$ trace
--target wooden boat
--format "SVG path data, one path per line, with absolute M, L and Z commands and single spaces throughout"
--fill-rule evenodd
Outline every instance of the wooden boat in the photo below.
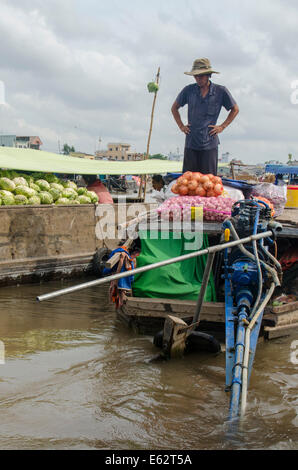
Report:
M 117 317 L 136 332 L 143 334 L 154 335 L 163 328 L 165 320 L 170 314 L 180 318 L 189 324 L 193 317 L 195 309 L 196 301 L 163 298 L 127 297 L 126 302 L 117 311 Z M 277 307 L 266 307 L 259 336 L 265 339 L 271 339 L 289 335 L 296 328 L 298 328 L 298 302 Z M 200 316 L 200 331 L 212 332 L 215 337 L 222 339 L 225 333 L 225 302 L 204 302 Z M 276 219 L 283 224 L 283 231 L 278 233 L 277 243 L 284 240 L 285 238 L 294 239 L 298 239 L 298 210 L 289 210 L 284 210 L 283 215 Z M 217 223 L 204 222 L 204 232 L 216 240 L 222 229 L 221 224 Z
M 175 299 L 128 297 L 126 301 L 120 308 L 116 310 L 118 318 L 137 333 L 154 336 L 158 332 L 163 329 L 165 320 L 170 314 L 182 319 L 189 325 L 194 315 L 196 301 Z M 288 304 L 276 307 L 267 307 L 263 319 L 260 334 L 261 338 L 270 340 L 271 339 L 289 335 L 294 329 L 298 328 L 298 302 L 293 302 Z M 219 340 L 224 340 L 225 328 L 225 302 L 204 302 L 202 308 L 200 318 L 199 330 L 205 332 L 212 334 Z
M 189 324 L 193 317 L 195 309 L 196 301 L 175 299 L 153 298 L 127 297 L 126 301 L 121 308 L 117 310 L 117 316 L 121 320 L 135 331 L 142 334 L 154 335 L 163 328 L 164 322 L 168 315 L 173 315 L 183 320 Z M 205 331 L 210 331 L 214 329 L 219 331 L 223 330 L 225 319 L 225 307 L 224 303 L 216 302 L 207 302 L 203 304 L 201 312 L 200 330 Z

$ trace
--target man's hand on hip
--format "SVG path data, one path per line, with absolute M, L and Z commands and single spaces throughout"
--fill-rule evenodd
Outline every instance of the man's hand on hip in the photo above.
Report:
M 188 134 L 190 133 L 190 125 L 188 124 L 186 125 L 184 125 L 180 126 L 180 129 L 183 133 Z
M 213 136 L 220 133 L 224 130 L 224 127 L 220 125 L 210 125 L 207 127 L 212 128 L 210 132 L 209 133 L 210 136 Z

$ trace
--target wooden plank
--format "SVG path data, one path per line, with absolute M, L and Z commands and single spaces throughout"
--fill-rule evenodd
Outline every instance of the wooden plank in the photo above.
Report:
M 278 319 L 277 315 L 268 313 L 265 313 L 263 317 L 263 325 L 268 326 L 276 326 L 277 324 Z
M 286 314 L 280 315 L 278 316 L 278 320 L 277 325 L 282 325 L 289 324 L 298 323 L 298 310 L 294 311 L 296 312 L 290 312 Z
M 269 307 L 267 306 L 264 311 L 263 320 L 263 321 L 265 325 L 268 324 L 268 326 L 275 325 L 277 324 L 278 319 L 278 315 L 272 312 L 272 307 Z
M 283 212 L 276 220 L 281 223 L 287 223 L 294 224 L 298 226 L 298 209 L 296 208 L 291 208 L 293 209 L 287 208 L 285 208 Z
M 153 318 L 166 318 L 169 314 L 170 312 L 163 311 L 157 310 L 145 310 L 141 310 L 135 307 L 130 307 L 128 308 L 126 304 L 123 308 L 124 308 L 126 314 L 130 316 L 144 317 Z M 174 315 L 180 318 L 184 318 L 187 317 L 192 318 L 192 314 L 178 313 Z
M 137 308 L 140 310 L 144 310 L 157 311 L 171 313 L 187 313 L 191 312 L 192 316 L 196 305 L 196 301 L 187 300 L 156 298 L 145 298 L 129 297 L 126 304 L 128 308 Z M 224 314 L 225 308 L 225 304 L 222 302 L 204 302 L 202 308 L 202 312 L 220 312 Z
M 264 327 L 264 334 L 266 339 L 271 339 L 290 335 L 293 331 L 293 330 L 298 329 L 298 323 L 294 323 L 290 325 L 284 325 L 276 327 Z
M 163 310 L 163 305 L 166 304 L 173 304 L 173 303 L 185 305 L 191 305 L 195 304 L 195 301 L 190 300 L 172 299 L 165 298 L 135 297 L 129 297 L 129 301 L 133 304 L 137 303 L 140 307 L 141 309 L 143 304 L 145 309 L 147 306 L 151 304 L 158 305 L 161 310 Z
M 265 310 L 265 313 L 263 319 L 263 324 L 266 326 L 277 326 L 295 323 L 298 322 L 298 309 L 292 312 L 278 313 L 280 314 L 273 313 L 269 310 Z
M 195 309 L 195 305 L 192 310 L 188 310 L 187 312 L 181 311 L 183 312 L 171 312 L 156 310 L 152 310 L 148 308 L 147 310 L 143 310 L 136 307 L 127 307 L 127 303 L 123 308 L 125 312 L 128 316 L 134 316 L 142 318 L 146 317 L 151 318 L 167 318 L 169 314 L 174 313 L 176 317 L 183 319 L 192 319 Z M 225 315 L 222 310 L 216 311 L 218 310 L 210 310 L 210 311 L 202 309 L 200 318 L 202 322 L 203 321 L 223 323 L 225 322 Z
M 146 310 L 140 310 L 136 308 L 131 308 L 127 309 L 127 308 L 128 307 L 124 306 L 122 308 L 123 310 L 127 316 L 143 318 L 158 318 L 162 319 L 167 318 L 169 314 L 168 312 L 164 312 L 152 310 L 153 311 L 149 310 L 145 311 Z M 182 319 L 192 319 L 193 316 L 190 312 L 190 314 L 182 313 L 175 313 L 175 316 Z
M 224 317 L 225 311 L 225 304 L 220 302 L 206 302 L 202 304 L 201 313 L 215 315 L 219 314 Z M 172 309 L 175 314 L 181 312 L 189 313 L 190 311 L 193 316 L 196 304 L 194 301 L 192 305 L 175 304 L 175 302 L 172 306 Z
M 135 298 L 129 297 L 124 307 L 126 315 L 130 316 L 154 318 L 167 318 L 167 316 L 173 314 L 179 318 L 186 320 L 188 320 L 192 318 L 195 311 L 196 302 L 188 300 L 139 298 Z M 205 302 L 202 307 L 201 316 L 201 320 L 209 322 L 225 323 L 225 304 L 220 302 Z M 263 323 L 266 324 L 278 326 L 295 324 L 298 320 L 298 309 L 292 312 L 283 312 L 278 314 L 272 313 L 268 309 L 263 319 Z
M 146 311 L 147 309 L 161 312 L 165 312 L 165 303 L 162 302 L 163 299 L 144 298 L 139 298 L 129 297 L 126 303 L 126 305 L 129 309 L 132 308 L 137 308 L 137 309 Z
M 184 321 L 177 317 L 169 315 L 166 319 L 164 324 L 163 337 L 163 353 L 168 357 L 172 358 L 177 357 L 181 357 L 184 352 L 186 344 L 185 343 L 187 336 L 187 325 Z
M 294 311 L 298 309 L 298 301 L 294 302 L 291 302 L 280 306 L 276 306 L 271 308 L 272 313 L 276 313 L 276 314 L 288 312 Z

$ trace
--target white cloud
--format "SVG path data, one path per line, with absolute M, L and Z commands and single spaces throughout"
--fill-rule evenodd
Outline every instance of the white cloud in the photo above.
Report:
M 146 149 L 153 95 L 147 93 L 146 84 L 153 79 L 159 65 L 161 69 L 161 84 L 157 102 L 150 151 L 167 153 L 178 149 L 183 150 L 184 138 L 172 118 L 170 108 L 180 89 L 193 81 L 182 73 L 191 68 L 193 60 L 199 57 L 209 57 L 215 69 L 222 73 L 213 80 L 228 87 L 240 106 L 240 113 L 232 125 L 222 134 L 220 151 L 227 151 L 245 161 L 260 161 L 275 158 L 285 161 L 288 153 L 298 154 L 296 131 L 298 106 L 290 103 L 292 81 L 298 79 L 297 63 L 296 22 L 298 8 L 295 1 L 263 0 L 242 3 L 240 9 L 238 3 L 230 0 L 208 4 L 194 0 L 160 2 L 139 0 L 101 2 L 73 0 L 16 0 L 2 1 L 0 21 L 0 79 L 5 83 L 7 108 L 0 107 L 0 129 L 5 132 L 39 134 L 44 143 L 43 149 L 57 151 L 58 140 L 72 144 L 81 150 L 93 153 L 96 140 L 102 137 L 102 148 L 110 140 L 127 140 L 138 152 Z M 186 120 L 186 110 L 182 109 L 182 115 Z M 220 119 L 225 119 L 226 113 L 221 113 Z

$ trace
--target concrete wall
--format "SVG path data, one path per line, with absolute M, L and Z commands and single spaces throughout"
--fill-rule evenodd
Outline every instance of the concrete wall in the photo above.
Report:
M 50 205 L 26 207 L 22 206 L 0 206 L 0 285 L 63 277 L 73 277 L 92 270 L 92 261 L 95 251 L 104 244 L 112 250 L 119 244 L 117 229 L 118 222 L 123 223 L 127 214 L 127 220 L 132 219 L 137 214 L 146 210 L 149 205 L 119 204 L 112 205 L 80 205 L 60 206 Z

